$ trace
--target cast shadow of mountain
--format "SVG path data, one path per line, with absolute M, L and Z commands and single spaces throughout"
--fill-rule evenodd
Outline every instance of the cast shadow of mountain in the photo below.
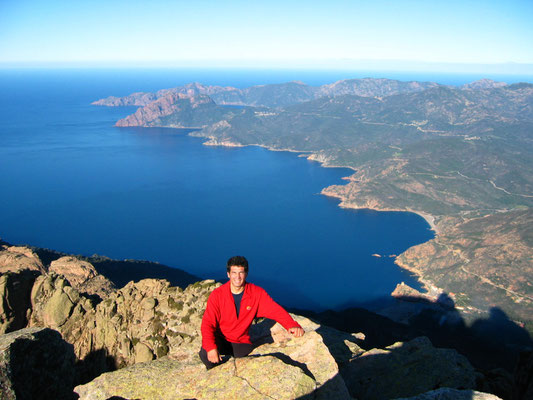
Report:
M 478 390 L 495 394 L 504 399 L 527 399 L 533 389 L 533 370 L 532 361 L 533 340 L 527 331 L 513 321 L 499 308 L 493 307 L 486 316 L 467 323 L 448 295 L 444 294 L 437 303 L 427 301 L 424 307 L 405 324 L 395 322 L 390 319 L 359 308 L 352 308 L 341 311 L 328 311 L 320 313 L 298 312 L 320 323 L 347 332 L 363 332 L 367 338 L 359 344 L 363 349 L 384 348 L 398 342 L 406 342 L 421 336 L 428 337 L 432 345 L 438 348 L 451 348 L 464 355 L 483 377 L 477 379 L 476 386 Z M 355 392 L 352 384 L 351 395 L 363 399 L 378 399 L 375 394 L 380 392 L 379 382 L 375 382 L 376 388 L 368 392 L 364 390 Z M 379 365 L 382 357 L 384 368 L 387 362 L 383 354 L 365 356 L 375 358 L 368 363 Z M 341 357 L 340 362 L 350 363 L 351 352 L 346 345 L 345 357 Z M 323 335 L 324 343 L 333 351 L 333 343 L 328 342 L 327 335 Z M 402 352 L 400 347 L 392 349 L 387 357 L 394 357 L 394 352 Z M 346 374 L 349 369 L 340 364 L 341 374 Z M 420 299 L 404 298 L 403 301 L 415 301 L 423 304 Z M 404 389 L 404 393 L 397 393 L 396 397 L 405 397 L 407 393 Z M 425 389 L 429 390 L 438 389 L 439 385 Z M 404 384 L 407 376 L 399 380 Z M 338 342 L 335 349 L 339 353 Z

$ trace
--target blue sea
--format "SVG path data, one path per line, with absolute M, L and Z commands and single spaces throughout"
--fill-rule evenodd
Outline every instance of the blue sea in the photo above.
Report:
M 342 182 L 352 171 L 342 168 L 325 168 L 294 153 L 269 151 L 260 147 L 222 148 L 202 145 L 203 139 L 190 137 L 185 130 L 146 128 L 117 128 L 113 126 L 117 120 L 135 111 L 135 107 L 111 108 L 90 106 L 91 101 L 112 95 L 121 96 L 137 91 L 153 91 L 192 82 L 240 87 L 299 80 L 314 86 L 342 79 L 372 76 L 371 72 L 329 71 L 305 71 L 133 69 L 116 70 L 108 69 L 0 69 L 0 168 L 2 192 L 0 198 L 0 238 L 14 244 L 28 244 L 69 253 L 88 255 L 98 254 L 117 259 L 144 259 L 177 267 L 204 278 L 225 279 L 225 262 L 230 256 L 241 254 L 250 260 L 249 280 L 262 286 L 278 301 L 287 306 L 316 310 L 335 309 L 372 302 L 387 296 L 402 281 L 419 288 L 416 278 L 394 265 L 392 257 L 376 257 L 372 254 L 393 255 L 432 238 L 433 234 L 425 220 L 411 213 L 340 209 L 337 201 L 319 194 L 322 188 Z M 406 80 L 431 80 L 448 84 L 463 84 L 482 76 L 420 76 L 392 73 L 384 77 Z

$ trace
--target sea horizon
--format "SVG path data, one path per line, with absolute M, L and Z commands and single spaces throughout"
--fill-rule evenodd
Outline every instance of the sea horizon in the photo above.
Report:
M 434 82 L 444 85 L 459 86 L 482 79 L 488 79 L 509 84 L 524 82 L 533 83 L 533 73 L 470 72 L 444 71 L 427 71 L 353 69 L 292 68 L 232 67 L 156 67 L 150 66 L 146 67 L 70 66 L 0 66 L 0 74 L 13 73 L 35 74 L 44 73 L 58 73 L 70 75 L 83 74 L 112 75 L 114 79 L 122 80 L 134 78 L 150 77 L 148 82 L 138 82 L 143 91 L 155 91 L 194 82 L 210 85 L 231 86 L 242 88 L 251 86 L 299 81 L 311 86 L 318 86 L 342 80 L 368 78 L 407 81 Z M 158 79 L 153 76 L 157 73 L 162 73 Z M 126 95 L 121 92 L 118 96 Z

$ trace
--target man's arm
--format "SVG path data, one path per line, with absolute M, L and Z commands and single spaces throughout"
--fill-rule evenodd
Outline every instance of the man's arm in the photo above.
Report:
M 301 337 L 305 332 L 301 326 L 293 319 L 287 311 L 270 297 L 266 291 L 262 290 L 257 316 L 272 319 L 279 323 L 290 333 L 296 337 Z
M 215 354 L 212 350 L 216 350 L 216 358 L 219 359 L 218 351 L 215 340 L 215 333 L 218 322 L 219 316 L 218 307 L 218 303 L 213 293 L 212 292 L 208 299 L 207 304 L 202 320 L 201 326 L 202 342 L 202 346 L 207 352 L 209 361 L 214 362 L 219 362 L 217 361 L 212 361 L 211 358 L 215 359 Z

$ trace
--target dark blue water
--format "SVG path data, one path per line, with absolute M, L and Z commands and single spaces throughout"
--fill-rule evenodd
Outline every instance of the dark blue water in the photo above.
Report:
M 245 87 L 253 84 L 282 82 L 297 78 L 316 85 L 344 78 L 341 72 L 306 73 L 253 71 L 133 70 L 0 70 L 0 172 L 2 179 L 0 202 L 0 237 L 9 242 L 50 248 L 70 253 L 89 255 L 98 254 L 120 259 L 146 259 L 181 268 L 205 278 L 223 279 L 226 259 L 235 254 L 246 255 L 251 265 L 249 280 L 264 286 L 277 300 L 286 305 L 311 309 L 338 308 L 370 301 L 387 296 L 401 280 L 418 287 L 416 280 L 393 264 L 392 257 L 376 258 L 372 254 L 397 254 L 432 237 L 428 224 L 416 214 L 345 210 L 339 208 L 336 201 L 317 194 L 326 186 L 340 183 L 351 171 L 340 168 L 324 168 L 290 152 L 271 152 L 259 147 L 223 148 L 203 146 L 201 139 L 188 137 L 184 131 L 168 129 L 114 128 L 114 122 L 136 109 L 92 107 L 89 102 L 110 95 L 125 95 L 135 91 L 151 91 L 195 81 L 206 83 Z

